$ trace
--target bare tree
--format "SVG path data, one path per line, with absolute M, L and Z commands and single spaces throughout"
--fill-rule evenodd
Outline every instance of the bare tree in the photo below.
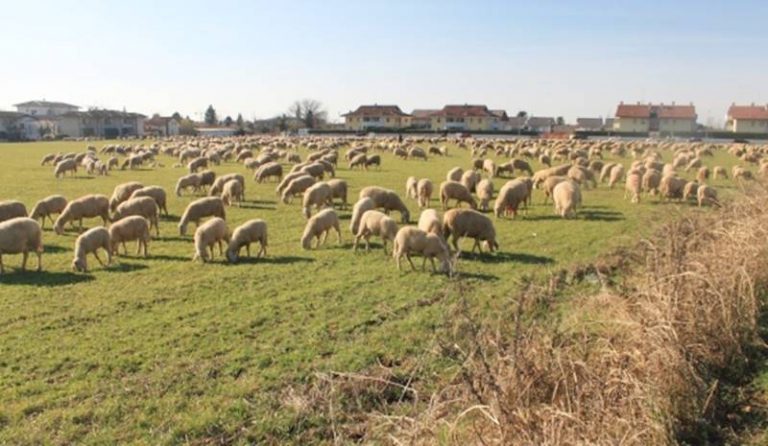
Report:
M 304 99 L 300 101 L 295 101 L 289 108 L 290 115 L 302 121 L 307 128 L 314 128 L 326 122 L 327 118 L 327 112 L 324 108 L 322 102 L 312 99 Z

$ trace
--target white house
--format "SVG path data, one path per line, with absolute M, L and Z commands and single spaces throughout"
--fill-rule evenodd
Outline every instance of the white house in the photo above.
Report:
M 88 137 L 105 138 L 109 139 L 128 136 L 144 136 L 144 122 L 145 116 L 137 113 L 124 112 L 112 110 L 103 110 L 96 109 L 83 112 L 74 111 L 66 113 L 57 117 L 58 125 L 58 134 L 75 138 Z
M 172 117 L 163 117 L 156 115 L 151 118 L 144 121 L 144 128 L 145 134 L 164 137 L 173 136 L 179 136 L 180 126 L 179 121 Z
M 13 105 L 16 107 L 18 113 L 20 113 L 37 117 L 50 117 L 62 115 L 66 113 L 78 111 L 81 107 L 65 103 L 41 100 L 34 100 Z

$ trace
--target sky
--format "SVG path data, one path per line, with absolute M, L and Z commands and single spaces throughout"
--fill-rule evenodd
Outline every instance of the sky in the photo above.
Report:
M 245 119 L 267 118 L 286 112 L 293 101 L 309 97 L 323 102 L 332 121 L 342 121 L 340 115 L 362 104 L 397 104 L 407 113 L 416 108 L 440 108 L 446 104 L 483 104 L 512 113 L 525 109 L 530 115 L 575 117 L 613 115 L 618 102 L 695 103 L 700 123 L 721 123 L 730 103 L 768 103 L 768 2 L 764 0 L 526 1 L 383 0 L 253 1 L 39 0 L 31 2 L 0 0 L 0 109 L 11 110 L 14 103 L 42 98 L 81 105 L 166 115 L 177 111 L 198 120 L 210 103 L 221 117 L 241 113 Z

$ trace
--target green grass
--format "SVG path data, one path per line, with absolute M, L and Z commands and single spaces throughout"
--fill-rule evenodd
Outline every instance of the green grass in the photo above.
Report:
M 236 265 L 192 263 L 192 236 L 180 238 L 175 224 L 192 196 L 174 197 L 172 187 L 185 170 L 170 167 L 177 161 L 160 155 L 162 167 L 138 171 L 115 171 L 109 176 L 54 180 L 51 167 L 38 165 L 44 153 L 82 151 L 87 143 L 77 142 L 0 144 L 0 199 L 20 199 L 30 208 L 36 200 L 56 192 L 71 199 L 91 192 L 109 195 L 116 184 L 131 180 L 166 188 L 171 216 L 161 221 L 161 238 L 150 243 L 150 258 L 120 257 L 106 270 L 90 259 L 91 273 L 78 275 L 70 271 L 75 232 L 58 236 L 46 228 L 43 273 L 17 272 L 21 256 L 3 256 L 8 273 L 0 278 L 0 443 L 178 443 L 222 435 L 242 441 L 290 442 L 300 431 L 311 428 L 312 419 L 299 423 L 294 414 L 279 403 L 283 389 L 304 382 L 317 370 L 361 371 L 378 362 L 405 363 L 421 353 L 457 296 L 443 291 L 455 283 L 444 276 L 421 272 L 398 272 L 391 258 L 383 256 L 378 246 L 370 254 L 353 254 L 348 226 L 349 210 L 340 212 L 344 226 L 342 247 L 331 236 L 325 248 L 303 252 L 298 241 L 304 225 L 299 200 L 290 205 L 276 204 L 274 183 L 258 185 L 248 177 L 246 207 L 228 209 L 227 219 L 231 229 L 249 218 L 263 218 L 269 225 L 269 257 Z M 622 199 L 623 189 L 608 190 L 603 186 L 584 192 L 584 206 L 577 220 L 564 221 L 554 216 L 551 205 L 543 206 L 541 193 L 535 193 L 532 210 L 514 221 L 502 220 L 495 222 L 501 249 L 497 255 L 462 256 L 458 270 L 471 292 L 462 296 L 482 312 L 495 309 L 500 298 L 513 293 L 521 276 L 545 272 L 589 259 L 616 246 L 633 242 L 656 222 L 691 208 L 687 205 L 658 203 L 654 197 L 636 206 Z M 358 172 L 340 166 L 337 176 L 350 182 L 352 204 L 362 186 L 379 185 L 403 192 L 406 176 L 429 177 L 437 187 L 450 167 L 470 165 L 470 153 L 452 147 L 452 157 L 404 162 L 384 153 L 382 171 Z M 228 163 L 213 168 L 218 173 L 247 172 L 240 164 Z M 730 167 L 734 162 L 724 153 L 705 162 Z M 418 218 L 417 205 L 409 201 L 412 216 Z M 727 180 L 713 183 L 722 189 L 731 185 Z M 507 180 L 495 179 L 496 190 Z M 89 228 L 101 220 L 86 221 Z M 427 305 L 418 300 L 434 297 Z

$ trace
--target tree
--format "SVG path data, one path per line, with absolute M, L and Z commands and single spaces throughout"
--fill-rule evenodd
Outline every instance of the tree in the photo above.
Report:
M 519 118 L 526 118 L 528 115 L 529 114 L 525 111 L 519 111 L 516 116 Z
M 204 120 L 207 125 L 216 125 L 218 122 L 218 120 L 216 112 L 212 105 L 209 105 L 205 112 L 205 116 Z
M 558 126 L 562 126 L 565 125 L 565 121 L 563 117 L 562 116 L 558 116 L 556 119 L 556 123 Z
M 243 129 L 244 127 L 244 121 L 241 113 L 238 113 L 236 120 L 236 122 L 238 129 Z
M 326 122 L 327 118 L 327 111 L 325 111 L 321 102 L 313 99 L 304 99 L 300 101 L 295 101 L 289 108 L 289 112 L 291 116 L 303 122 L 306 128 L 314 128 Z
M 228 127 L 232 126 L 233 122 L 233 120 L 230 116 L 226 116 L 226 117 L 224 120 L 224 124 L 227 128 Z
M 171 118 L 176 119 L 174 120 L 181 121 L 182 119 L 182 118 L 179 112 L 174 112 L 171 116 Z
M 277 121 L 278 129 L 280 132 L 284 132 L 288 129 L 287 122 L 287 116 L 284 114 L 278 118 L 278 123 Z

